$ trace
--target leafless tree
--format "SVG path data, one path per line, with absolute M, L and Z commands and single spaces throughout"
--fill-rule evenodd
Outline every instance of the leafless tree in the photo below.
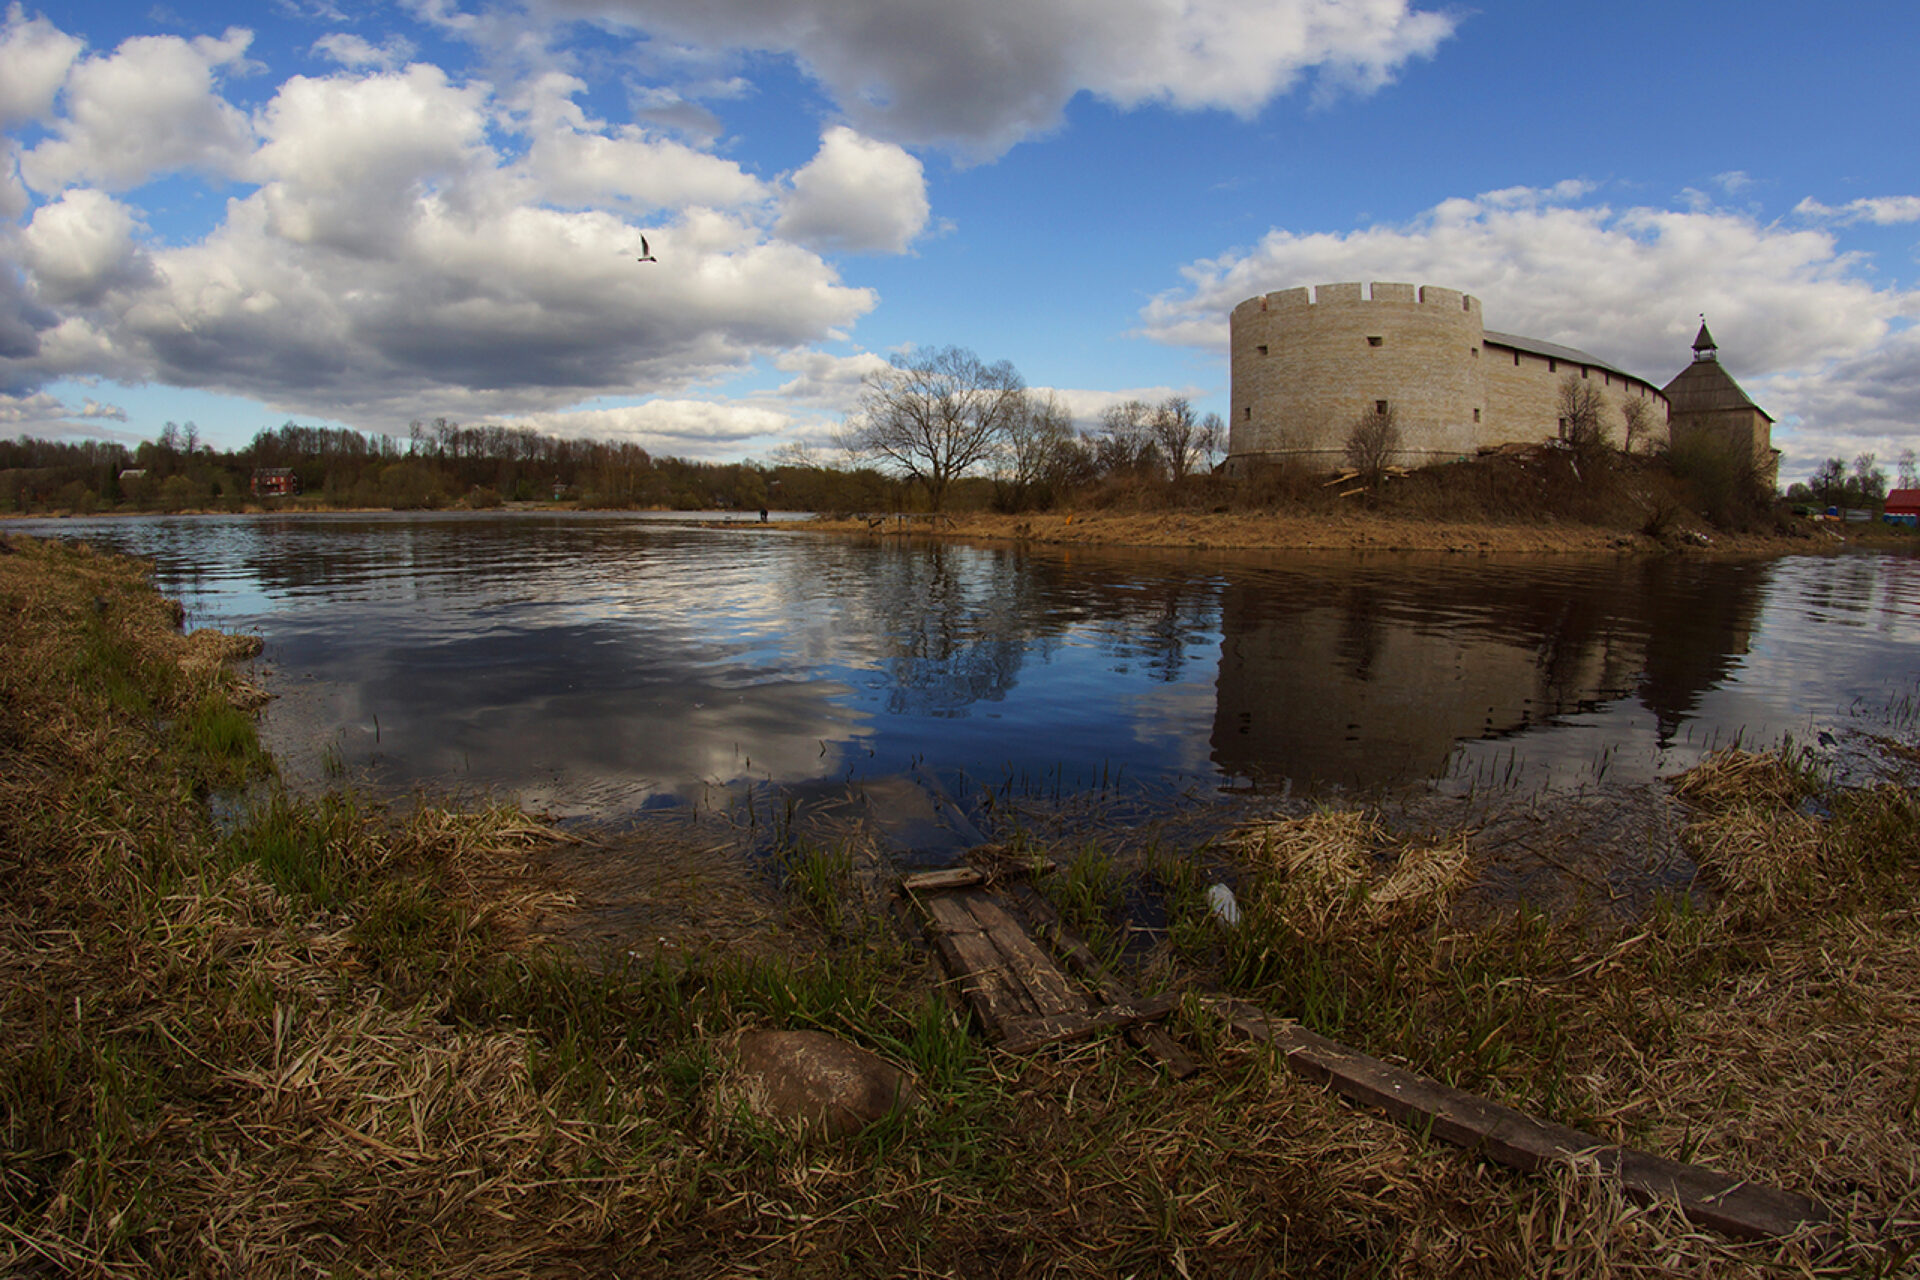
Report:
M 1202 419 L 1199 446 L 1200 459 L 1209 470 L 1216 467 L 1229 448 L 1229 435 L 1225 422 L 1217 412 L 1210 412 Z
M 1051 392 L 1043 398 L 1029 393 L 1023 397 L 1019 410 L 1011 415 L 1006 428 L 999 485 L 1005 490 L 1001 500 L 1015 510 L 1026 506 L 1036 490 L 1047 484 L 1059 472 L 1062 452 L 1073 439 L 1072 417 Z
M 1349 431 L 1345 447 L 1347 462 L 1358 472 L 1360 480 L 1368 486 L 1376 485 L 1401 445 L 1401 434 L 1397 425 L 1397 411 L 1390 405 L 1384 409 L 1367 412 L 1355 419 Z
M 1102 415 L 1100 433 L 1093 440 L 1094 453 L 1100 470 L 1104 475 L 1136 475 L 1158 471 L 1159 460 L 1151 426 L 1152 410 L 1140 400 L 1130 399 L 1109 407 Z
M 1911 447 L 1902 450 L 1897 460 L 1898 487 L 1909 489 L 1920 487 L 1920 464 L 1916 463 L 1915 451 Z
M 1651 439 L 1656 423 L 1656 417 L 1650 401 L 1643 395 L 1627 394 L 1622 403 L 1623 434 L 1622 451 L 1631 455 L 1637 446 Z
M 1148 420 L 1148 430 L 1168 468 L 1172 479 L 1176 484 L 1183 480 L 1195 462 L 1201 441 L 1201 423 L 1186 397 L 1176 395 L 1169 397 L 1153 410 Z
M 951 482 L 994 457 L 1013 418 L 1021 412 L 1025 399 L 1024 382 L 1009 361 L 986 364 L 971 351 L 954 346 L 898 357 L 887 367 L 864 377 L 856 411 L 848 417 L 839 442 L 855 456 L 873 457 L 926 487 L 931 510 L 941 511 Z
M 1591 380 L 1570 372 L 1560 384 L 1557 399 L 1561 436 L 1578 454 L 1591 455 L 1606 445 L 1606 433 L 1603 418 L 1605 400 Z

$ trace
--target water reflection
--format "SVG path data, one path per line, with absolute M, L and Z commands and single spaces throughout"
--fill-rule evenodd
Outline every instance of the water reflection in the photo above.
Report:
M 611 515 L 437 515 L 34 522 L 8 528 L 80 536 L 154 557 L 163 589 L 184 599 L 195 623 L 259 630 L 277 694 L 264 731 L 297 776 L 317 777 L 330 756 L 379 784 L 505 787 L 564 813 L 615 814 L 747 781 L 810 788 L 914 775 L 1000 787 L 1084 788 L 1118 776 L 1175 785 L 1357 788 L 1499 779 L 1577 785 L 1609 767 L 1642 778 L 1683 766 L 1717 740 L 1773 738 L 1892 716 L 1920 680 L 1920 564 L 1888 555 L 1746 563 L 1684 558 L 1543 559 L 1034 550 L 823 538 L 776 527 L 712 531 Z
M 1363 789 L 1446 775 L 1461 740 L 1505 738 L 1631 695 L 1654 714 L 1656 749 L 1666 749 L 1702 693 L 1722 682 L 1745 652 L 1772 566 L 1671 559 L 1521 565 L 1452 559 L 1341 566 L 1298 575 L 1280 591 L 1264 579 L 1237 581 L 1222 595 L 1223 638 L 1213 736 L 1214 759 L 1225 773 L 1257 781 L 1317 781 Z

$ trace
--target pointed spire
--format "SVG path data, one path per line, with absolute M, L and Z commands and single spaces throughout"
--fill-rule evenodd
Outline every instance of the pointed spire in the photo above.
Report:
M 1702 314 L 1700 328 L 1692 346 L 1695 361 L 1717 360 L 1717 345 L 1712 337 Z

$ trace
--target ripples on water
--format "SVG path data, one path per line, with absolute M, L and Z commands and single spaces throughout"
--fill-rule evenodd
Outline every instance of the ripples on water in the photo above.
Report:
M 1447 790 L 1642 781 L 1686 767 L 1713 746 L 1907 727 L 1920 681 L 1920 561 L 1870 554 L 1737 563 L 1703 558 L 1510 558 L 1028 550 L 826 538 L 772 526 L 713 531 L 618 515 L 433 515 L 26 521 L 7 528 L 80 538 L 154 558 L 161 588 L 187 604 L 191 623 L 260 632 L 275 693 L 264 735 L 295 776 L 318 777 L 329 753 L 378 785 L 506 788 L 561 813 L 608 817 L 752 782 L 793 789 L 919 773 L 950 787 L 1073 792 L 1123 779 L 1174 788 L 1376 789 L 1426 781 Z

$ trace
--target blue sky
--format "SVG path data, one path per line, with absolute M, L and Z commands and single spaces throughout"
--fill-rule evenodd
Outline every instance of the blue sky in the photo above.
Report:
M 630 438 L 661 454 L 764 459 L 786 444 L 825 449 L 866 372 L 904 346 L 958 344 L 1010 361 L 1089 424 L 1115 399 L 1188 393 L 1202 409 L 1225 410 L 1227 312 L 1239 299 L 1274 288 L 1341 280 L 1394 280 L 1457 287 L 1482 297 L 1488 327 L 1576 346 L 1661 383 L 1680 369 L 1703 311 L 1734 374 L 1775 417 L 1788 482 L 1827 456 L 1920 449 L 1920 182 L 1915 141 L 1920 5 L 1486 3 L 1470 8 L 1387 0 L 457 0 L 93 3 L 8 9 L 0 43 L 0 432 L 146 440 L 172 419 L 225 446 L 289 419 L 403 434 L 411 419 L 514 422 L 561 434 Z M 659 262 L 633 261 L 644 234 Z

